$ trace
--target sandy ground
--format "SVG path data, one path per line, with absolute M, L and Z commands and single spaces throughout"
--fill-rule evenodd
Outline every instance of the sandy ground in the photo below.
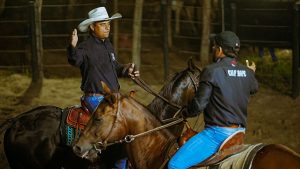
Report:
M 261 87 L 258 93 L 250 98 L 248 125 L 246 140 L 247 143 L 256 143 L 260 142 L 265 143 L 277 143 L 286 145 L 298 152 L 300 152 L 300 122 L 300 98 L 294 100 L 288 96 L 283 95 L 279 93 L 263 87 Z M 22 96 L 22 95 L 30 83 L 30 78 L 26 76 L 18 74 L 0 74 L 0 85 L 0 124 L 4 122 L 7 119 L 15 116 L 20 113 L 24 112 L 40 105 L 53 105 L 63 107 L 79 104 L 79 97 L 82 95 L 79 89 L 80 83 L 80 78 L 56 79 L 45 79 L 42 91 L 39 97 L 33 100 L 30 105 L 22 105 L 18 104 L 18 97 Z M 129 80 L 121 79 L 121 92 L 125 93 L 131 90 L 137 90 L 137 95 L 136 96 L 142 103 L 147 104 L 153 99 L 153 96 L 149 94 Z M 191 119 L 191 124 L 195 130 L 201 130 L 203 126 L 202 118 L 201 115 L 199 119 Z M 162 84 L 157 84 L 151 86 L 157 91 L 161 88 Z

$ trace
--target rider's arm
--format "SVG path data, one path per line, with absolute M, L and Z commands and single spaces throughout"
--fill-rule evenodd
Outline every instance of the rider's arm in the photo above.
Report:
M 67 49 L 67 53 L 68 61 L 71 65 L 79 67 L 83 62 L 83 58 L 85 51 L 81 44 L 77 47 L 78 37 L 77 33 L 77 29 L 74 29 L 71 34 L 70 38 L 70 42 L 68 47 Z
M 80 46 L 78 47 L 72 47 L 71 45 L 67 48 L 68 56 L 67 54 L 68 58 L 68 61 L 71 65 L 79 67 L 83 62 L 85 53 L 85 49 Z
M 191 102 L 188 106 L 187 109 L 188 109 L 187 114 L 188 117 L 196 116 L 204 110 L 209 102 L 210 97 L 213 89 L 212 81 L 212 77 L 211 73 L 207 70 L 204 70 L 201 76 L 201 77 L 198 89 L 195 95 Z

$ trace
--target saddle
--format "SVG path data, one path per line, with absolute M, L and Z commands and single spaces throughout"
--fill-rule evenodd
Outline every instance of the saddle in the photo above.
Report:
M 82 108 L 84 107 L 75 106 L 73 107 L 69 107 L 68 110 L 66 121 L 67 124 L 72 127 L 76 129 L 78 129 L 83 130 L 87 124 L 91 116 L 87 109 Z
M 241 152 L 247 148 L 244 144 L 245 132 L 243 131 L 238 131 L 234 133 L 223 142 L 219 148 L 217 152 L 207 159 L 196 166 L 194 167 L 201 167 L 211 165 L 217 163 L 230 156 Z
M 223 160 L 235 154 L 239 153 L 248 148 L 249 147 L 244 145 L 245 132 L 243 131 L 238 131 L 234 133 L 223 142 L 219 148 L 217 152 L 207 159 L 199 164 L 191 168 L 198 167 L 196 168 L 201 167 L 212 165 L 218 163 Z M 185 125 L 186 124 L 187 129 L 182 135 L 179 139 L 178 143 L 179 147 L 183 145 L 187 140 L 196 134 L 198 133 L 192 129 L 186 121 Z M 173 150 L 175 148 L 171 148 L 168 154 L 169 159 L 167 161 L 177 152 Z
M 79 136 L 81 132 L 86 126 L 88 122 L 91 117 L 91 115 L 87 109 L 83 106 L 83 107 L 76 105 L 77 106 L 68 107 L 64 109 L 63 110 L 60 129 L 62 134 L 62 138 L 63 144 L 71 146 L 73 143 L 74 139 L 75 139 Z

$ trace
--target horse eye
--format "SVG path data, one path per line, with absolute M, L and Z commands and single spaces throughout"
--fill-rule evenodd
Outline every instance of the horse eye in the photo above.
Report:
M 100 123 L 102 120 L 102 118 L 100 117 L 96 117 L 94 121 L 97 123 Z

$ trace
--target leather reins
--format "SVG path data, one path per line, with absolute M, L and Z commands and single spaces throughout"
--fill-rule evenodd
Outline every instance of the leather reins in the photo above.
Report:
M 152 89 L 145 81 L 138 77 L 131 77 L 132 80 L 142 88 L 149 93 L 157 97 L 158 97 L 170 105 L 178 109 L 181 109 L 181 105 L 180 107 L 179 105 L 172 102 L 161 95 Z M 188 72 L 189 78 L 190 78 L 194 87 L 195 93 L 197 90 L 198 85 L 197 81 L 193 75 L 189 70 Z
M 116 118 L 113 125 L 112 126 L 109 133 L 106 137 L 103 142 L 101 141 L 100 141 L 95 144 L 93 144 L 93 148 L 98 152 L 101 153 L 101 151 L 106 149 L 106 147 L 116 144 L 126 142 L 124 143 L 129 143 L 133 141 L 136 138 L 144 136 L 152 133 L 156 131 L 164 129 L 177 124 L 178 124 L 185 120 L 182 118 L 178 118 L 175 120 L 171 122 L 166 124 L 152 129 L 138 134 L 132 135 L 127 135 L 122 139 L 115 141 L 107 143 L 108 137 L 109 139 L 110 134 L 116 123 L 118 115 L 121 111 L 120 110 L 120 102 L 118 99 L 118 106 L 116 112 Z M 176 114 L 181 113 L 179 112 L 183 109 L 179 109 L 176 113 Z
M 185 120 L 183 118 L 179 118 L 177 119 L 172 121 L 166 124 L 147 131 L 134 135 L 127 135 L 122 139 L 108 143 L 107 143 L 106 139 L 107 140 L 110 134 L 111 133 L 109 133 L 104 142 L 97 142 L 97 143 L 93 145 L 94 149 L 100 153 L 102 152 L 100 151 L 106 149 L 107 146 L 110 146 L 116 144 L 126 142 L 124 143 L 129 143 L 136 139 L 135 138 L 139 137 L 152 133 L 156 131 L 161 130 L 180 123 Z M 177 104 L 171 102 L 167 99 L 155 91 L 144 81 L 141 78 L 137 77 L 132 77 L 131 79 L 142 88 L 146 91 L 155 96 L 158 97 L 170 105 L 178 109 L 180 109 L 175 113 L 174 117 L 175 117 L 182 111 L 182 107 Z M 194 87 L 195 93 L 197 90 L 198 85 L 197 81 L 193 75 L 190 71 L 188 71 L 188 75 L 191 80 Z M 116 110 L 116 114 L 117 116 L 120 111 L 120 106 L 118 105 L 117 112 Z M 111 131 L 113 127 L 116 122 L 116 119 L 111 129 Z M 117 103 L 120 104 L 120 101 L 118 100 L 119 103 Z

